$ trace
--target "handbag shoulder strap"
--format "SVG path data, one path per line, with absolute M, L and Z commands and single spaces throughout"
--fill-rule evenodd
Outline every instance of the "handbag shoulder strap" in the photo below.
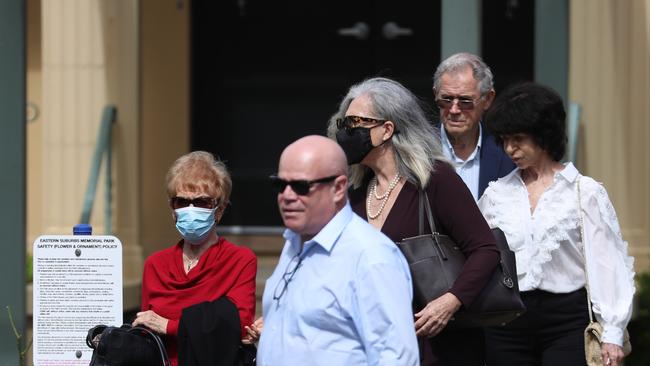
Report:
M 581 199 L 580 179 L 580 175 L 578 175 L 576 184 L 577 188 L 577 199 L 579 212 L 579 216 L 580 222 L 579 221 L 581 239 L 582 243 L 582 250 L 584 262 L 585 282 L 585 287 L 587 294 L 587 299 L 589 319 L 590 324 L 593 323 L 592 306 L 590 293 L 589 286 L 589 279 L 587 266 L 586 261 L 587 261 L 586 252 L 586 241 L 585 237 L 583 213 Z
M 158 335 L 143 327 L 133 327 L 128 330 L 130 332 L 134 332 L 138 331 L 143 333 L 147 335 L 155 344 L 158 350 L 158 352 L 163 362 L 163 366 L 171 366 L 171 362 L 166 351 L 166 349 L 161 339 Z
M 425 190 L 418 186 L 419 194 L 419 215 L 418 219 L 419 229 L 419 235 L 424 235 L 424 219 L 425 211 L 427 217 L 430 229 L 432 234 L 437 234 L 437 229 L 434 222 L 431 208 L 427 193 Z
M 89 330 L 86 339 L 86 343 L 89 348 L 94 349 L 96 348 L 96 343 L 94 342 L 93 341 L 97 335 L 103 332 L 107 327 L 106 325 L 97 325 L 95 326 Z

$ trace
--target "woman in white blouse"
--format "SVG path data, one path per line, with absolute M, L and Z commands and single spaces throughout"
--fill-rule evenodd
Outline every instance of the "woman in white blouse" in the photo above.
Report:
M 511 248 L 515 252 L 519 286 L 528 309 L 522 317 L 501 328 L 488 329 L 486 333 L 487 365 L 585 365 L 583 332 L 589 321 L 586 285 L 588 287 L 595 317 L 604 327 L 602 351 L 604 365 L 621 366 L 623 334 L 631 315 L 634 290 L 633 258 L 627 255 L 627 242 L 623 240 L 615 211 L 603 186 L 591 178 L 580 174 L 572 163 L 560 163 L 566 148 L 565 113 L 562 99 L 553 90 L 534 83 L 525 83 L 510 88 L 499 96 L 485 118 L 488 127 L 517 166 L 510 174 L 489 185 L 478 204 L 490 226 L 502 228 Z M 585 238 L 581 237 L 581 221 Z M 585 273 L 585 265 L 588 273 L 588 285 Z

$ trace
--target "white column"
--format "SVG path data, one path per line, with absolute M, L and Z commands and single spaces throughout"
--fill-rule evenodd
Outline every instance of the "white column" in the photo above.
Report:
M 99 2 L 94 0 L 44 0 L 42 4 L 43 110 L 42 120 L 43 128 L 43 223 L 45 232 L 52 234 L 69 234 L 79 218 L 98 127 L 101 109 L 107 102 L 106 63 Z M 97 214 L 104 203 L 97 199 L 92 223 L 96 233 L 103 231 Z
M 140 278 L 142 267 L 142 255 L 138 227 L 140 211 L 138 192 L 139 169 L 138 88 L 138 0 L 42 0 L 42 118 L 42 219 L 43 233 L 56 234 L 69 234 L 80 216 L 103 107 L 109 103 L 117 106 L 117 120 L 113 127 L 113 233 L 120 238 L 124 247 L 125 284 L 131 280 L 136 281 Z M 101 175 L 90 222 L 95 234 L 104 234 L 103 195 L 103 183 Z

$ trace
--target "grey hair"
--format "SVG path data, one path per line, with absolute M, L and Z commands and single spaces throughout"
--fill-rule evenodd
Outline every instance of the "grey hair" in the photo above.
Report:
M 479 84 L 479 91 L 481 95 L 484 95 L 493 89 L 493 75 L 490 69 L 479 56 L 469 53 L 458 53 L 449 57 L 440 63 L 435 72 L 433 79 L 433 88 L 436 94 L 440 90 L 441 76 L 448 72 L 458 72 L 468 67 L 472 68 L 473 77 Z
M 337 131 L 336 120 L 344 117 L 347 110 L 353 99 L 363 95 L 368 96 L 372 104 L 372 110 L 373 116 L 366 116 L 380 119 L 389 120 L 395 124 L 395 132 L 390 142 L 394 149 L 397 168 L 399 173 L 412 183 L 423 187 L 427 185 L 430 175 L 434 171 L 435 159 L 447 161 L 443 154 L 438 131 L 427 118 L 419 100 L 413 93 L 396 81 L 385 78 L 378 77 L 365 80 L 352 86 L 340 104 L 338 111 L 330 118 L 327 131 L 328 136 L 334 139 Z M 356 164 L 350 167 L 350 182 L 353 187 L 359 187 L 369 172 L 369 168 L 360 164 Z

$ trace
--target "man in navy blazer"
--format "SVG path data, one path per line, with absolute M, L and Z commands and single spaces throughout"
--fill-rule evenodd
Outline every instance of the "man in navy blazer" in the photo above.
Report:
M 468 53 L 459 53 L 449 57 L 440 64 L 435 72 L 433 90 L 441 121 L 440 136 L 444 153 L 454 165 L 456 170 L 470 190 L 475 200 L 479 199 L 489 182 L 506 175 L 516 166 L 497 143 L 482 122 L 483 113 L 490 107 L 495 95 L 492 72 L 479 56 Z

